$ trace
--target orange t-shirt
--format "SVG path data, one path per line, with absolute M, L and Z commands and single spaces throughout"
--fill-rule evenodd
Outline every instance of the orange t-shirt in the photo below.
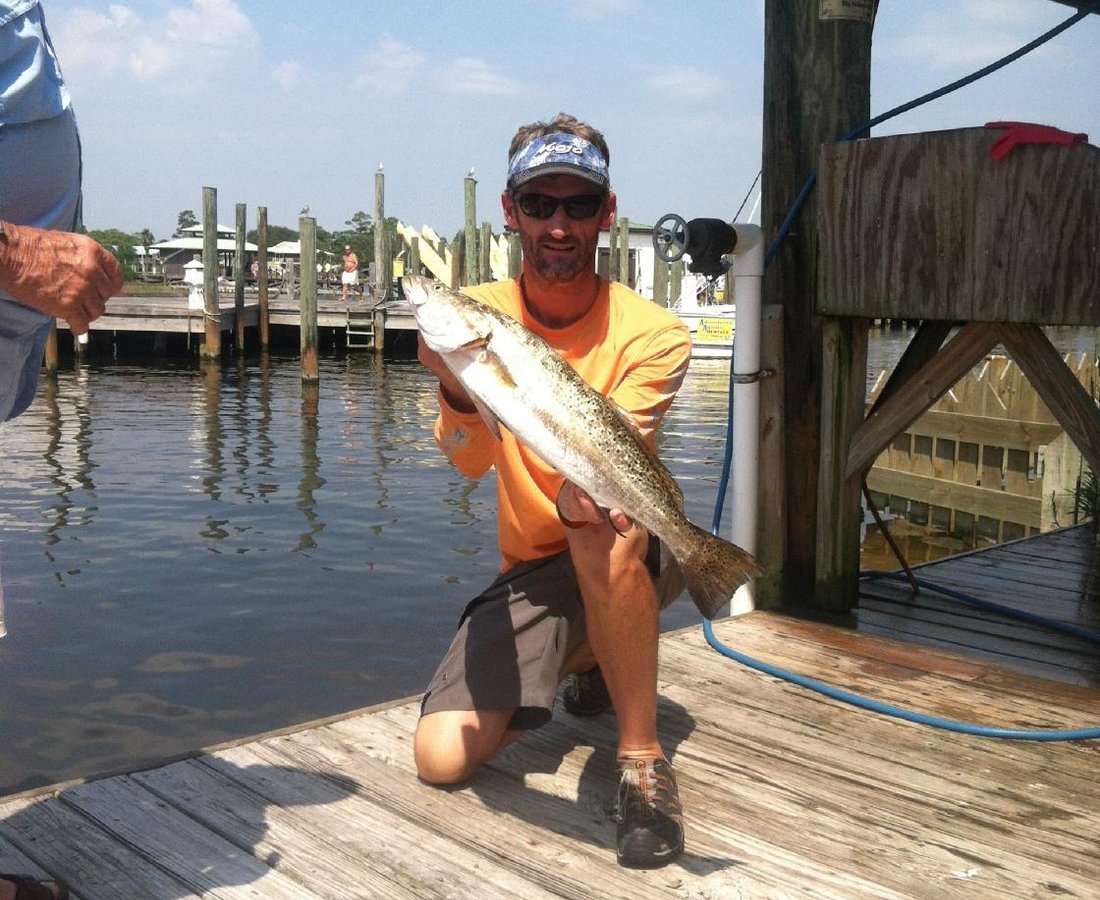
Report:
M 587 383 L 632 416 L 646 442 L 654 448 L 656 430 L 680 386 L 689 363 L 691 343 L 688 329 L 678 317 L 620 284 L 602 280 L 597 300 L 583 318 L 564 328 L 549 328 L 533 318 L 525 308 L 517 280 L 490 283 L 464 289 L 467 294 L 506 313 L 543 338 L 568 361 Z M 555 499 L 564 479 L 502 426 L 499 442 L 477 413 L 459 413 L 440 398 L 440 413 L 435 426 L 436 439 L 446 456 L 466 477 L 479 478 L 493 466 L 497 472 L 499 544 L 505 570 L 522 561 L 548 556 L 567 548 L 564 529 L 556 514 Z

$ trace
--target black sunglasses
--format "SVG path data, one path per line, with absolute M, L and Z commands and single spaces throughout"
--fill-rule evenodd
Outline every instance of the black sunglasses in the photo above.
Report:
M 538 193 L 513 194 L 516 204 L 525 216 L 539 220 L 549 219 L 561 205 L 569 219 L 576 220 L 589 219 L 596 215 L 602 208 L 606 195 L 601 193 L 583 194 L 560 198 Z

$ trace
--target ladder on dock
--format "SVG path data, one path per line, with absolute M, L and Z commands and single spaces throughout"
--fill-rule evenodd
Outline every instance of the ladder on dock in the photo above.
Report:
M 346 348 L 351 349 L 373 349 L 375 345 L 375 314 L 374 309 L 353 309 L 349 307 L 346 312 L 347 317 L 346 330 Z

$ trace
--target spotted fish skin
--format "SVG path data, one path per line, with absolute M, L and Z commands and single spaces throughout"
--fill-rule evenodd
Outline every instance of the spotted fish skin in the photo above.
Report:
M 589 494 L 603 508 L 619 508 L 666 544 L 681 566 L 691 597 L 705 618 L 713 618 L 741 584 L 762 573 L 755 559 L 745 550 L 694 525 L 683 513 L 683 496 L 674 478 L 615 406 L 583 380 L 569 364 L 541 338 L 505 313 L 424 277 L 408 275 L 401 282 L 411 303 L 422 337 L 460 381 L 493 431 L 503 426 L 555 470 Z

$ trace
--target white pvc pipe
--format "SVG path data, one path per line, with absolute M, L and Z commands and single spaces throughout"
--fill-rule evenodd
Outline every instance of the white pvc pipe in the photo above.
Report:
M 731 472 L 732 523 L 730 540 L 750 553 L 756 553 L 759 508 L 758 499 L 760 396 L 759 379 L 746 381 L 735 380 L 733 387 L 733 454 Z M 762 321 L 762 280 L 764 269 L 764 242 L 761 227 L 749 224 L 735 224 L 737 240 L 732 256 L 736 312 L 732 371 L 735 376 L 756 376 L 760 369 Z M 755 609 L 755 586 L 751 581 L 736 590 L 731 602 L 730 615 L 740 615 Z

